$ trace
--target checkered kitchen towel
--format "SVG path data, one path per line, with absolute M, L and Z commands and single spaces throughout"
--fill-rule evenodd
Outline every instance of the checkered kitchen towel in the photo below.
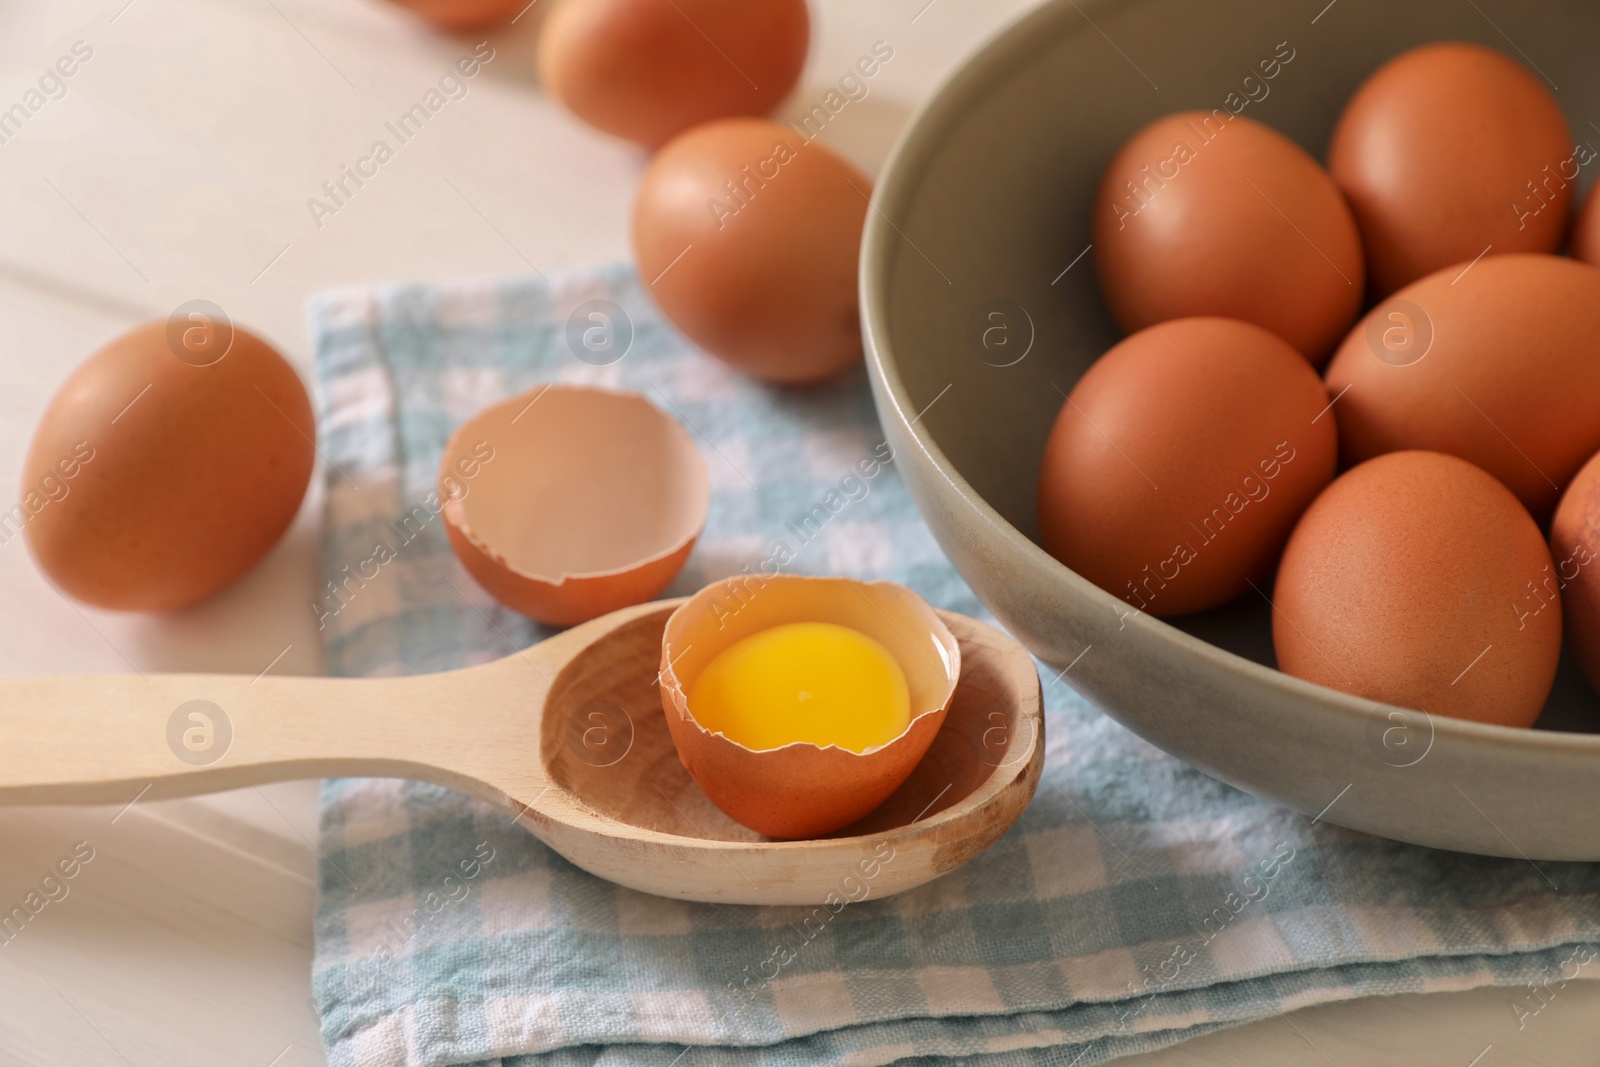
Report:
M 648 1065 L 971 1063 L 991 1067 L 1092 1064 L 1314 1003 L 1373 994 L 1506 985 L 1505 1010 L 1480 1021 L 1485 1044 L 1518 1029 L 1574 975 L 1599 975 L 1600 865 L 1532 864 L 1427 851 L 1317 824 L 1219 783 L 1146 745 L 1059 683 L 1048 685 L 1047 767 L 1035 800 L 1017 825 L 984 855 L 926 887 L 880 901 L 865 881 L 839 912 L 682 903 L 619 888 L 576 869 L 489 807 L 436 787 L 382 780 L 331 781 L 325 789 L 315 979 L 324 1033 L 334 1067 L 383 1064 Z M 795 551 L 789 571 L 896 579 L 943 608 L 983 614 L 922 525 L 891 463 L 870 479 L 861 472 L 882 442 L 862 373 L 808 392 L 766 389 L 702 356 L 664 324 L 628 269 L 619 267 L 543 280 L 389 286 L 328 293 L 315 302 L 316 390 L 328 480 L 325 575 L 344 591 L 317 601 L 333 673 L 369 676 L 435 671 L 500 657 L 549 633 L 493 603 L 458 565 L 436 519 L 407 541 L 393 520 L 428 504 L 440 450 L 454 426 L 487 404 L 550 379 L 639 390 L 682 421 L 701 445 L 714 485 L 707 531 L 671 594 L 687 593 L 762 560 L 779 540 Z M 786 527 L 833 490 L 849 500 L 809 544 Z

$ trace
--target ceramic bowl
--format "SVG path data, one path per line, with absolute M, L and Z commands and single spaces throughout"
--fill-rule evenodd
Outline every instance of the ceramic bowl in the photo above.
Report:
M 1037 543 L 1035 488 L 1042 447 L 1065 390 L 1119 337 L 1097 291 L 1089 232 L 1090 207 L 1101 171 L 1120 143 L 1144 123 L 1177 109 L 1245 106 L 1243 113 L 1284 132 L 1320 159 L 1344 101 L 1367 75 L 1395 53 L 1435 39 L 1466 39 L 1507 51 L 1552 82 L 1577 138 L 1600 145 L 1583 105 L 1600 97 L 1600 68 L 1588 53 L 1600 35 L 1600 6 L 1588 0 L 1538 4 L 1285 0 L 1056 0 L 1034 10 L 974 52 L 914 119 L 885 167 L 864 237 L 861 278 L 864 335 L 875 400 L 898 466 L 927 523 L 956 567 L 1003 624 L 1053 669 L 1044 685 L 1069 684 L 1140 736 L 1224 781 L 1327 822 L 1433 847 L 1538 860 L 1600 860 L 1600 736 L 1600 702 L 1568 661 L 1535 731 L 1479 725 L 1381 705 L 1295 679 L 1273 670 L 1269 605 L 1259 596 L 1172 623 L 1137 613 L 1054 560 Z M 1271 81 L 1245 81 L 1259 62 L 1290 50 L 1294 54 Z

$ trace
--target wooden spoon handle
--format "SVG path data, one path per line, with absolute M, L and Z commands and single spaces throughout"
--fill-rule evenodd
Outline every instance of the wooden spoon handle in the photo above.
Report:
M 0 804 L 61 803 L 127 803 L 137 796 L 151 799 L 198 794 L 291 779 L 343 776 L 403 777 L 433 782 L 502 803 L 505 797 L 467 772 L 481 764 L 483 750 L 518 744 L 519 738 L 493 735 L 520 727 L 524 743 L 535 737 L 543 695 L 539 677 L 525 665 L 516 682 L 523 691 L 523 723 L 491 714 L 519 660 L 515 659 L 466 670 L 404 678 L 359 679 L 179 674 L 0 679 Z M 536 747 L 527 745 L 526 765 L 537 768 Z

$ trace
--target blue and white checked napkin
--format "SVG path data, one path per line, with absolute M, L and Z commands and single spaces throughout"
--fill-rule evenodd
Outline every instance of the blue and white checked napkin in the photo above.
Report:
M 1043 782 L 1023 819 L 987 853 L 927 887 L 881 901 L 868 894 L 819 922 L 807 908 L 696 905 L 623 890 L 576 869 L 489 807 L 436 787 L 385 780 L 338 780 L 325 786 L 315 978 L 325 1040 L 334 1066 L 500 1064 L 506 1067 L 945 1064 L 957 1059 L 986 1067 L 1085 1066 L 1314 1003 L 1375 994 L 1507 985 L 1505 1013 L 1481 1021 L 1486 1044 L 1527 1022 L 1561 980 L 1599 973 L 1600 865 L 1540 864 L 1471 857 L 1400 845 L 1313 822 L 1228 787 L 1151 748 L 1059 683 L 1048 685 L 1048 756 Z M 890 464 L 806 545 L 785 527 L 836 488 L 882 443 L 863 374 L 811 391 L 778 391 L 747 381 L 696 351 L 664 324 L 628 269 L 616 267 L 559 278 L 377 287 L 329 293 L 314 301 L 315 385 L 328 479 L 324 596 L 316 602 L 333 674 L 390 675 L 442 670 L 500 657 L 549 633 L 494 603 L 456 563 L 435 513 L 435 463 L 452 428 L 487 404 L 548 379 L 636 389 L 679 418 L 702 445 L 714 488 L 706 533 L 670 593 L 687 593 L 762 560 L 781 539 L 795 551 L 789 571 L 894 578 L 941 607 L 982 615 L 981 606 L 939 553 Z

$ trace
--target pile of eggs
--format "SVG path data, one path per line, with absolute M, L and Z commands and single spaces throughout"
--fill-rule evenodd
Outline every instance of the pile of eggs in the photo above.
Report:
M 1439 42 L 1395 56 L 1356 90 L 1334 129 L 1326 168 L 1276 130 L 1225 110 L 1172 114 L 1137 132 L 1107 166 L 1094 209 L 1093 242 L 1103 296 L 1126 337 L 1095 362 L 1066 399 L 1046 443 L 1037 496 L 1042 543 L 1058 560 L 1137 610 L 1167 617 L 1205 610 L 1242 595 L 1271 597 L 1276 658 L 1281 671 L 1376 701 L 1482 722 L 1531 727 L 1552 688 L 1565 624 L 1578 661 L 1600 686 L 1600 582 L 1591 566 L 1600 547 L 1600 250 L 1600 209 L 1593 195 L 1573 224 L 1576 182 L 1595 151 L 1574 140 L 1559 105 L 1535 75 L 1501 53 L 1475 45 Z

